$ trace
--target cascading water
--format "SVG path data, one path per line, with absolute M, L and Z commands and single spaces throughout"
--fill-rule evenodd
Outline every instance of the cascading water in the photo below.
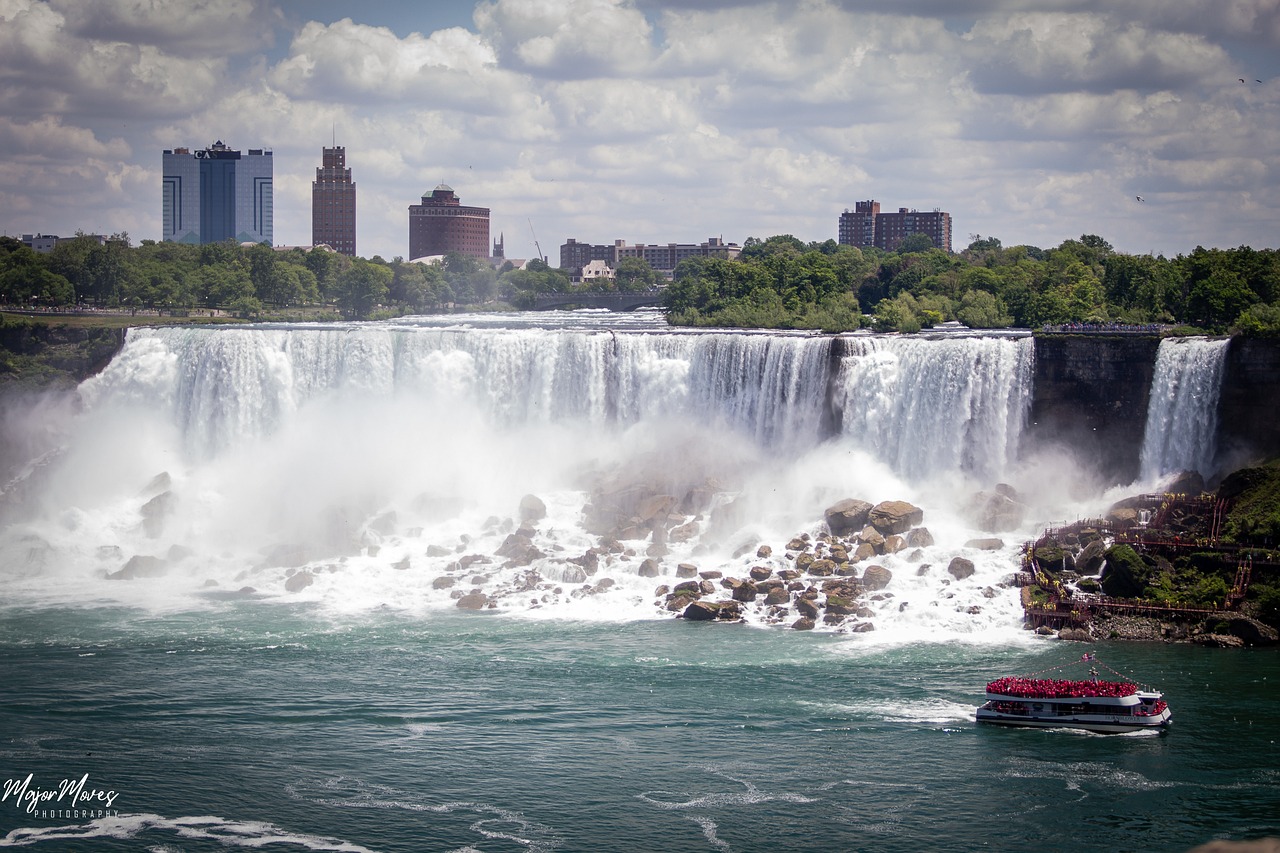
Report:
M 72 422 L 59 464 L 41 474 L 37 506 L 0 536 L 9 589 L 56 598 L 92 594 L 179 608 L 195 596 L 307 599 L 336 610 L 449 608 L 468 596 L 508 612 L 580 618 L 645 619 L 666 611 L 656 587 L 678 583 L 677 566 L 743 578 L 754 568 L 789 569 L 784 545 L 799 532 L 819 533 L 824 508 L 843 498 L 910 500 L 924 507 L 936 544 L 876 558 L 895 578 L 860 611 L 884 637 L 1011 630 L 1019 622 L 1016 598 L 993 590 L 1013 570 L 1013 546 L 987 553 L 963 545 L 977 533 L 950 492 L 958 479 L 984 487 L 1007 472 L 1016 454 L 1030 389 L 1033 343 L 1029 337 L 931 340 L 748 333 L 681 333 L 659 328 L 533 327 L 480 318 L 464 327 L 422 321 L 340 327 L 171 328 L 131 330 L 125 348 L 104 372 L 81 386 L 86 411 Z M 956 582 L 941 568 L 962 553 L 978 564 L 975 576 Z M 782 621 L 760 598 L 747 612 L 753 621 Z M 773 555 L 755 556 L 759 544 L 772 544 Z
M 1206 477 L 1213 475 L 1218 420 L 1217 411 L 1226 355 L 1230 341 L 1193 337 L 1189 338 L 1167 338 L 1161 341 L 1155 365 L 1140 461 L 1140 480 L 1149 483 L 1169 475 L 1185 471 L 1195 471 Z
M 1000 477 L 1014 461 L 1031 400 L 1034 348 L 1032 338 L 1017 339 L 965 338 L 936 341 L 902 338 L 853 338 L 847 341 L 852 353 L 844 357 L 839 380 L 844 435 L 886 461 L 899 473 L 914 481 L 949 471 L 962 471 L 987 480 Z

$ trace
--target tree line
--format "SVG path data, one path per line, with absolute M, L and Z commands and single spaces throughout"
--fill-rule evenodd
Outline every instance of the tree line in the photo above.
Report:
M 407 263 L 403 259 L 353 258 L 320 248 L 276 250 L 265 244 L 242 245 L 234 241 L 197 245 L 147 240 L 133 247 L 127 234 L 117 234 L 105 240 L 83 235 L 60 241 L 49 253 L 37 253 L 12 237 L 0 237 L 0 304 L 52 308 L 76 305 L 103 308 L 148 309 L 174 312 L 199 308 L 220 309 L 251 319 L 275 309 L 322 305 L 354 319 L 449 310 L 456 307 L 522 308 L 531 306 L 537 293 L 648 289 L 662 279 L 645 262 L 630 260 L 619 267 L 616 279 L 600 279 L 575 287 L 568 274 L 536 258 L 519 270 L 509 262 L 496 269 L 485 261 L 457 253 L 446 254 L 439 264 Z
M 1199 248 L 1174 258 L 1118 253 L 1101 237 L 1087 234 L 1050 249 L 1023 245 L 1004 247 L 998 238 L 976 236 L 966 249 L 954 255 L 936 248 L 926 235 L 912 235 L 894 252 L 836 244 L 834 240 L 806 243 L 788 234 L 763 240 L 747 239 L 738 260 L 695 258 L 682 261 L 663 297 L 670 323 L 681 325 L 811 329 L 843 331 L 869 326 L 882 331 L 912 332 L 954 319 L 974 328 L 1041 327 L 1077 323 L 1101 326 L 1157 324 L 1192 327 L 1210 333 L 1280 334 L 1280 251 L 1243 247 L 1228 250 Z
M 1118 253 L 1101 237 L 1087 234 L 1049 249 L 1023 245 L 1004 247 L 997 238 L 976 236 L 965 250 L 953 254 L 937 249 L 925 235 L 911 235 L 893 252 L 780 236 L 746 239 L 739 259 L 689 258 L 680 263 L 662 295 L 668 318 L 675 325 L 847 331 L 864 327 L 910 332 L 955 319 L 973 328 L 1039 327 L 1073 323 L 1182 325 L 1213 333 L 1280 334 L 1280 251 L 1245 247 L 1224 250 L 1199 248 L 1174 258 Z M 0 304 L 54 307 L 73 305 L 168 310 L 219 308 L 247 318 L 294 306 L 324 306 L 354 319 L 470 308 L 528 308 L 538 294 L 648 290 L 662 284 L 663 277 L 640 258 L 623 259 L 612 277 L 572 284 L 569 273 L 535 258 L 519 269 L 508 262 L 497 269 L 483 260 L 455 253 L 434 264 L 353 258 L 322 249 L 276 250 L 265 244 L 243 245 L 234 242 L 194 245 L 146 240 L 134 247 L 125 233 L 103 241 L 82 235 L 60 242 L 50 253 L 36 253 L 13 238 L 0 236 Z

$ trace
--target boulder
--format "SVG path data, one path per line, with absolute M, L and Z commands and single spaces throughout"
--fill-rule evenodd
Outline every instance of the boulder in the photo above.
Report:
M 819 612 L 819 606 L 815 599 L 801 597 L 796 600 L 795 605 L 795 609 L 802 617 L 806 617 L 810 619 L 817 619 Z
M 641 501 L 636 509 L 636 516 L 642 524 L 664 519 L 676 505 L 678 499 L 675 496 L 664 494 L 650 496 Z
M 962 580 L 971 576 L 975 573 L 975 567 L 972 561 L 962 557 L 955 557 L 950 562 L 947 569 L 948 573 L 958 580 Z
M 285 589 L 289 592 L 298 592 L 309 586 L 314 582 L 314 578 L 311 572 L 307 570 L 303 570 L 294 574 L 287 579 L 285 583 Z
M 686 593 L 673 593 L 667 596 L 665 607 L 666 610 L 672 612 L 682 612 L 697 599 Z
M 782 586 L 778 586 L 771 589 L 766 593 L 765 604 L 773 606 L 787 604 L 791 598 L 786 588 Z
M 867 560 L 877 555 L 877 551 L 873 545 L 864 542 L 859 544 L 850 558 L 850 562 L 857 563 Z
M 827 509 L 824 513 L 824 518 L 829 529 L 834 535 L 845 535 L 861 529 L 866 524 L 873 507 L 869 502 L 855 499 L 846 499 L 838 502 Z
M 694 621 L 710 621 L 714 620 L 723 621 L 741 619 L 741 605 L 735 601 L 708 602 L 702 601 L 697 601 L 688 605 L 682 614 L 684 618 Z
M 696 537 L 700 532 L 700 524 L 695 520 L 691 520 L 687 522 L 674 527 L 666 533 L 666 540 L 673 543 L 684 543 Z
M 1025 505 L 1006 495 L 980 492 L 972 499 L 968 514 L 977 526 L 990 532 L 1001 532 L 1017 530 L 1022 524 L 1028 509 Z
M 1004 541 L 998 538 L 978 538 L 969 540 L 964 543 L 964 547 L 980 550 L 990 551 L 1001 550 L 1004 546 Z
M 539 521 L 546 517 L 547 511 L 545 503 L 539 498 L 532 494 L 527 494 L 521 498 L 519 505 L 519 516 L 522 523 L 531 523 Z
M 1197 471 L 1183 471 L 1163 488 L 1166 493 L 1197 496 L 1205 492 L 1205 483 L 1203 478 Z
M 434 558 L 448 556 L 455 552 L 447 548 L 433 544 L 430 544 L 426 550 L 426 555 L 430 558 Z
M 772 574 L 772 570 L 764 566 L 757 566 L 751 568 L 749 573 L 752 580 L 757 582 L 767 580 Z
M 661 568 L 658 560 L 651 558 L 642 561 L 637 574 L 641 577 L 657 577 L 661 575 Z
M 142 521 L 144 532 L 148 538 L 158 538 L 163 531 L 166 520 L 173 512 L 178 501 L 171 491 L 165 491 L 146 502 L 141 508 Z
M 772 547 L 766 544 L 761 544 L 757 550 L 756 554 L 757 558 L 764 559 L 771 557 L 772 553 Z
M 1191 641 L 1196 644 L 1212 647 L 1223 648 L 1241 648 L 1245 647 L 1245 641 L 1236 636 L 1220 634 L 1204 633 L 1191 636 Z
M 454 577 L 445 575 L 435 578 L 432 583 L 432 589 L 445 589 L 453 587 L 457 581 Z
M 1042 537 L 1035 545 L 1033 553 L 1036 560 L 1041 568 L 1054 573 L 1058 573 L 1064 570 L 1066 553 L 1060 544 L 1054 539 L 1050 537 Z
M 1119 507 L 1108 510 L 1105 519 L 1120 527 L 1130 527 L 1136 524 L 1139 518 L 1139 513 L 1137 509 L 1126 507 Z
M 828 614 L 842 615 L 849 615 L 855 613 L 858 609 L 856 603 L 851 599 L 840 596 L 832 595 L 828 595 L 825 604 L 826 610 Z
M 691 578 L 697 576 L 698 570 L 694 564 L 682 563 L 677 565 L 676 576 L 678 578 Z
M 456 607 L 460 609 L 477 611 L 487 608 L 491 603 L 489 597 L 483 593 L 476 591 L 464 595 L 458 598 L 456 602 Z
M 1228 621 L 1228 633 L 1238 638 L 1245 644 L 1251 646 L 1265 646 L 1274 645 L 1280 642 L 1280 632 L 1266 624 L 1253 619 L 1241 616 L 1233 618 Z
M 917 548 L 929 547 L 935 544 L 934 538 L 929 530 L 923 527 L 917 527 L 910 530 L 905 534 L 906 544 L 908 547 Z
M 871 509 L 868 518 L 869 523 L 884 535 L 904 533 L 911 528 L 920 524 L 923 519 L 923 510 L 907 502 L 894 500 L 882 502 Z
M 158 557 L 147 555 L 133 555 L 122 568 L 107 575 L 107 579 L 118 580 L 131 580 L 139 578 L 157 577 L 163 575 L 167 569 L 166 561 Z
M 907 547 L 906 539 L 903 535 L 897 534 L 892 534 L 884 538 L 884 542 L 882 552 L 887 555 L 897 553 Z
M 885 542 L 885 537 L 874 526 L 868 526 L 859 533 L 858 538 L 861 543 L 872 546 L 875 550 L 877 554 L 883 553 Z
M 756 599 L 758 592 L 756 585 L 750 581 L 744 581 L 733 589 L 732 596 L 733 600 L 740 602 L 751 602 Z
M 892 579 L 892 572 L 880 565 L 872 565 L 867 567 L 861 579 L 861 583 L 864 588 L 870 591 L 885 589 Z
M 1058 634 L 1058 638 L 1066 641 L 1087 642 L 1093 642 L 1093 637 L 1086 629 L 1067 627 L 1059 630 Z
M 1106 544 L 1102 539 L 1096 539 L 1087 543 L 1075 559 L 1075 570 L 1083 575 L 1097 575 L 1101 570 L 1105 562 Z
M 826 577 L 835 574 L 838 565 L 830 559 L 820 559 L 812 562 L 808 568 L 808 574 L 815 576 Z
M 803 617 L 796 620 L 791 626 L 792 630 L 803 631 L 813 630 L 816 625 L 815 619 L 808 617 Z

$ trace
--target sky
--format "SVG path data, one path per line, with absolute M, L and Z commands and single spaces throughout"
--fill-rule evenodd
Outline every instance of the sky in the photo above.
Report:
M 0 234 L 128 233 L 133 241 L 160 239 L 162 150 L 213 144 L 274 151 L 274 235 L 277 245 L 310 245 L 310 187 L 324 146 L 343 144 L 358 192 L 358 254 L 389 259 L 408 254 L 408 207 L 443 182 L 467 205 L 491 208 L 491 235 L 504 237 L 507 257 L 557 256 L 563 242 L 693 243 L 792 234 L 808 242 L 836 238 L 839 215 L 858 201 L 951 213 L 956 251 L 978 236 L 1044 247 L 1096 233 L 1122 252 L 1176 255 L 1204 247 L 1280 248 L 1280 0 L 481 0 L 0 0 Z

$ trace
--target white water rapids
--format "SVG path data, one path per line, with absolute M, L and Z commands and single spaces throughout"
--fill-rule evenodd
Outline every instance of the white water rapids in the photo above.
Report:
M 743 578 L 752 566 L 787 568 L 786 543 L 799 533 L 820 533 L 824 509 L 842 498 L 909 501 L 921 507 L 936 544 L 874 559 L 894 575 L 887 588 L 867 602 L 875 640 L 1010 637 L 1022 619 L 1015 590 L 1003 586 L 1015 569 L 1017 548 L 1045 522 L 1078 510 L 1039 485 L 1057 473 L 1047 461 L 1020 459 L 1019 447 L 1031 392 L 1035 349 L 1031 337 L 849 338 L 783 334 L 675 332 L 635 318 L 542 316 L 536 319 L 473 317 L 464 326 L 425 321 L 326 327 L 171 328 L 130 330 L 125 347 L 104 372 L 81 385 L 82 411 L 58 421 L 58 449 L 8 487 L 11 522 L 0 531 L 0 582 L 8 594 L 38 602 L 114 601 L 150 608 L 187 608 L 239 597 L 309 605 L 338 614 L 389 608 L 416 613 L 454 606 L 462 593 L 481 592 L 502 612 L 542 618 L 607 619 L 667 618 L 657 586 L 674 586 L 680 564 Z M 654 551 L 651 539 L 626 540 L 590 574 L 571 561 L 602 542 L 586 520 L 593 495 L 631 490 L 703 499 L 676 509 L 670 525 L 685 532 Z M 1017 487 L 1030 507 L 1021 530 L 1001 532 L 1005 547 L 984 551 L 964 543 L 985 535 L 967 511 L 974 493 L 1004 481 Z M 539 555 L 525 566 L 494 555 L 520 523 L 519 506 L 524 495 L 536 495 L 547 508 L 531 539 Z M 955 555 L 973 560 L 976 574 L 957 581 L 945 569 Z M 657 553 L 658 577 L 639 575 L 649 553 Z M 131 562 L 143 577 L 110 580 Z M 747 621 L 766 622 L 766 608 L 753 606 Z M 772 546 L 772 557 L 755 556 L 760 544 Z M 312 583 L 289 585 L 301 571 Z

